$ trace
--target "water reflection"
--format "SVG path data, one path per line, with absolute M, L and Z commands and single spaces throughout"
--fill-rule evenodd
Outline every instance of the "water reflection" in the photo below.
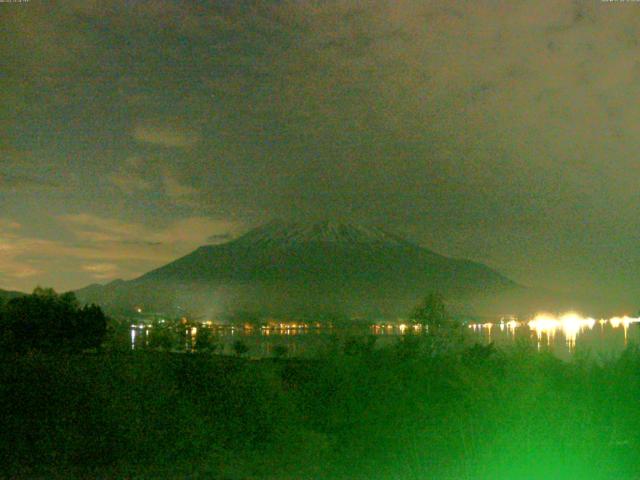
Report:
M 523 331 L 532 335 L 537 339 L 538 347 L 553 345 L 558 335 L 562 337 L 570 351 L 575 350 L 577 339 L 585 333 L 594 329 L 596 323 L 600 325 L 600 330 L 603 334 L 606 324 L 615 330 L 622 328 L 624 337 L 624 346 L 628 345 L 630 325 L 640 322 L 640 318 L 624 316 L 597 320 L 590 317 L 584 317 L 574 312 L 567 312 L 558 316 L 542 312 L 529 321 L 520 321 L 512 319 L 507 322 L 501 320 L 498 324 L 502 333 L 505 329 L 511 338 L 515 338 L 517 332 Z M 469 328 L 478 333 L 483 333 L 490 341 L 492 338 L 491 329 L 495 323 L 469 323 Z
M 290 323 L 271 321 L 264 325 L 230 325 L 216 324 L 209 321 L 195 323 L 186 321 L 175 323 L 150 324 L 138 323 L 130 325 L 130 349 L 147 348 L 187 352 L 206 351 L 222 354 L 235 354 L 234 344 L 241 340 L 249 349 L 249 357 L 263 357 L 286 351 L 288 355 L 312 355 L 340 339 L 371 336 L 379 337 L 378 346 L 393 344 L 399 336 L 422 333 L 426 327 L 399 319 L 394 322 L 385 322 L 336 326 L 329 324 L 294 322 Z M 548 347 L 561 356 L 574 353 L 577 343 L 589 347 L 594 347 L 594 352 L 605 351 L 619 351 L 632 340 L 640 340 L 640 330 L 634 330 L 631 336 L 630 327 L 640 319 L 626 316 L 598 320 L 571 312 L 558 315 L 542 313 L 528 320 L 520 320 L 512 316 L 501 318 L 494 322 L 469 323 L 466 338 L 472 342 L 512 343 L 520 338 L 532 339 L 539 349 Z

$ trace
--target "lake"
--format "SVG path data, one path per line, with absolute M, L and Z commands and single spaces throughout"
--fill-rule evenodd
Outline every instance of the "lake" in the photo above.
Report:
M 497 346 L 507 346 L 521 340 L 531 341 L 539 349 L 549 349 L 561 358 L 568 359 L 577 351 L 590 353 L 595 357 L 618 355 L 627 345 L 640 343 L 640 318 L 618 317 L 598 320 L 573 313 L 559 315 L 541 314 L 527 320 L 519 320 L 511 317 L 483 323 L 470 323 L 463 326 L 466 342 L 487 344 L 492 342 Z M 376 346 L 391 345 L 404 335 L 421 332 L 422 327 L 399 322 L 368 325 L 360 324 L 344 327 L 331 327 L 298 323 L 280 323 L 262 327 L 217 325 L 209 323 L 184 328 L 179 350 L 194 351 L 198 336 L 204 329 L 208 330 L 217 353 L 234 355 L 234 344 L 239 340 L 248 347 L 247 356 L 258 358 L 269 357 L 285 351 L 287 356 L 310 356 L 332 347 L 350 337 L 376 336 Z M 147 347 L 151 327 L 147 325 L 131 325 L 131 349 Z
M 577 351 L 590 353 L 595 356 L 609 356 L 618 354 L 630 344 L 638 344 L 640 340 L 640 330 L 638 326 L 640 318 L 625 317 L 613 317 L 606 319 L 596 319 L 588 317 L 583 317 L 575 313 L 571 312 L 556 316 L 548 314 L 540 314 L 528 321 L 519 321 L 515 319 L 503 319 L 495 322 L 483 323 L 473 323 L 466 326 L 470 333 L 470 337 L 482 343 L 494 342 L 498 346 L 511 344 L 520 339 L 530 339 L 539 349 L 548 348 L 561 358 L 569 358 Z

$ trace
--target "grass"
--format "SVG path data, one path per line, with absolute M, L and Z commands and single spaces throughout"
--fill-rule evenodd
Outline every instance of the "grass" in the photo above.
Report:
M 374 349 L 367 341 L 351 341 L 347 347 L 310 359 L 267 359 L 258 361 L 207 354 L 179 354 L 155 352 L 108 352 L 61 355 L 36 353 L 4 356 L 0 365 L 0 463 L 2 476 L 12 478 L 197 478 L 242 479 L 564 479 L 635 479 L 640 475 L 637 458 L 640 453 L 640 351 L 632 346 L 619 356 L 600 363 L 583 356 L 567 363 L 523 343 L 501 351 L 491 347 L 435 344 L 429 337 L 408 337 L 394 346 Z

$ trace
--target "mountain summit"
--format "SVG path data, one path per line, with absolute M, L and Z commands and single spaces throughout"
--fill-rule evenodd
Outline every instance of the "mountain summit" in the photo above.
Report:
M 388 316 L 406 315 L 419 299 L 430 291 L 437 291 L 458 302 L 470 302 L 477 297 L 485 297 L 517 288 L 515 283 L 486 266 L 475 262 L 445 257 L 379 228 L 332 222 L 306 223 L 288 223 L 274 220 L 224 244 L 203 246 L 187 255 L 131 281 L 112 283 L 101 288 L 94 286 L 78 291 L 80 299 L 96 302 L 111 309 L 132 308 L 135 304 L 166 311 L 179 305 L 202 314 L 213 316 L 241 311 L 254 311 L 272 315 L 312 314 L 316 312 L 333 312 L 348 315 L 365 315 Z
M 378 227 L 367 227 L 351 224 L 326 221 L 315 223 L 290 223 L 279 221 L 272 221 L 245 234 L 236 241 L 245 245 L 255 245 L 270 246 L 274 245 L 291 246 L 308 243 L 336 243 L 356 245 L 386 245 L 393 246 L 408 245 L 407 241 L 397 236 L 388 233 Z

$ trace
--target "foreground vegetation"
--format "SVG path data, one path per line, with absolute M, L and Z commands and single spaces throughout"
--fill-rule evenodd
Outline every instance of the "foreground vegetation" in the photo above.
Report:
M 176 353 L 174 347 L 185 339 L 175 336 L 186 328 L 153 328 L 148 348 L 130 352 L 128 323 L 114 322 L 108 330 L 106 317 L 97 306 L 80 306 L 73 295 L 38 289 L 31 295 L 15 298 L 0 309 L 0 478 L 170 478 L 257 479 L 443 479 L 636 479 L 640 477 L 640 411 L 640 350 L 632 346 L 616 359 L 594 359 L 580 354 L 567 363 L 524 342 L 503 350 L 466 343 L 462 330 L 447 315 L 442 298 L 431 294 L 415 310 L 410 318 L 424 327 L 421 334 L 400 336 L 396 345 L 377 347 L 375 337 L 328 339 L 325 347 L 313 359 L 286 358 L 286 350 L 274 352 L 275 358 L 258 360 L 243 359 L 247 347 L 237 341 L 236 357 L 219 356 L 214 340 L 203 334 L 197 338 L 196 353 Z
M 618 358 L 596 362 L 582 356 L 567 364 L 524 343 L 500 352 L 491 347 L 449 344 L 437 335 L 408 336 L 392 347 L 375 349 L 374 340 L 358 339 L 328 344 L 326 351 L 313 360 L 269 359 L 257 361 L 212 355 L 159 352 L 4 352 L 0 367 L 0 476 L 15 478 L 178 478 L 253 479 L 632 479 L 640 476 L 640 411 L 640 351 L 631 347 Z

